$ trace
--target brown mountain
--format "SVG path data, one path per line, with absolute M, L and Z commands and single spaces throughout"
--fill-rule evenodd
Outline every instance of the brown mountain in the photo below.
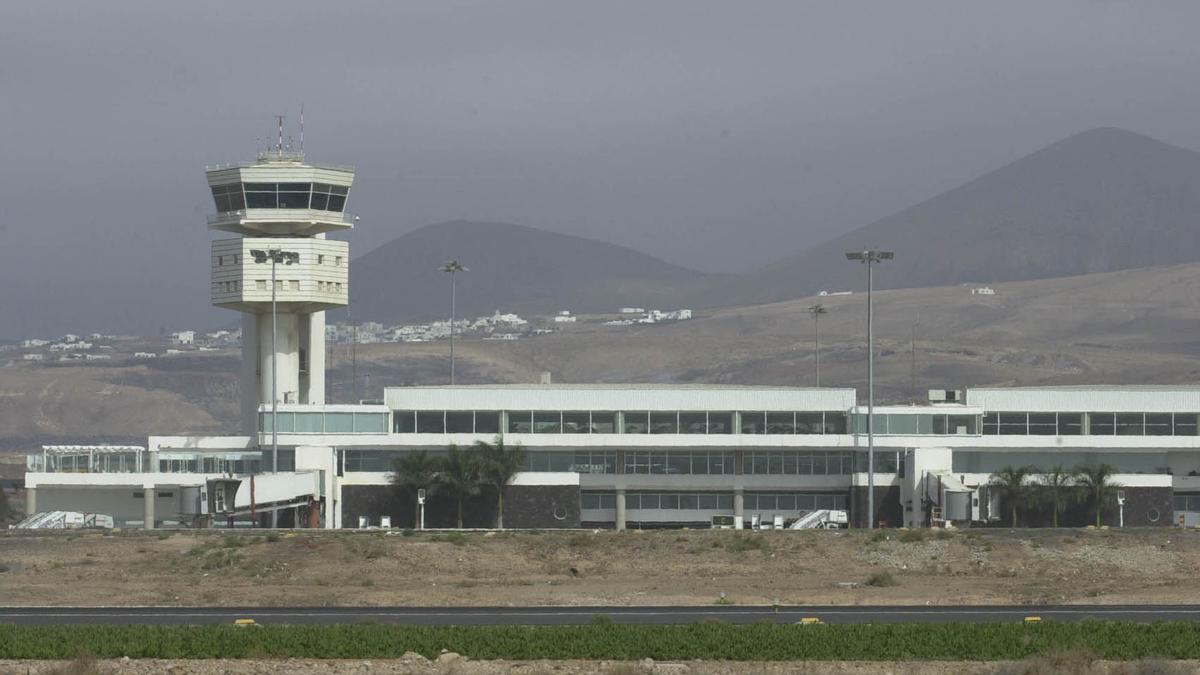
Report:
M 1059 277 L 1200 260 L 1200 153 L 1165 144 L 1149 137 L 1114 128 L 1098 128 L 1072 136 L 924 202 L 829 241 L 804 250 L 745 277 L 729 280 L 699 296 L 713 305 L 751 304 L 800 297 L 823 290 L 860 289 L 866 285 L 862 266 L 845 261 L 845 252 L 872 246 L 895 251 L 896 260 L 880 265 L 876 279 L 880 288 L 909 288 L 968 282 L 988 282 Z
M 457 304 L 459 316 L 489 314 L 496 310 L 547 313 L 559 310 L 578 312 L 615 312 L 620 306 L 667 307 L 696 288 L 714 282 L 718 277 L 674 265 L 627 248 L 595 240 L 502 223 L 455 221 L 426 226 L 404 235 L 355 259 L 351 267 L 351 312 L 356 321 L 446 317 L 449 308 L 450 288 L 448 275 L 438 270 L 443 262 L 454 257 L 471 270 L 457 276 Z

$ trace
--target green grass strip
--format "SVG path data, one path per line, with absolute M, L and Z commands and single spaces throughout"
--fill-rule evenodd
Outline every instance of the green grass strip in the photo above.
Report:
M 1188 622 L 1142 624 L 1090 621 L 1078 623 L 1006 624 L 846 625 L 795 626 L 760 623 L 752 625 L 706 624 L 655 626 L 603 624 L 546 627 L 486 626 L 481 627 L 360 625 L 235 627 L 231 626 L 30 626 L 0 625 L 0 659 L 65 659 L 79 656 L 190 659 L 221 658 L 390 658 L 411 651 L 433 658 L 444 649 L 475 659 L 603 659 L 634 660 L 648 657 L 660 660 L 723 659 L 741 661 L 770 660 L 1013 660 L 1070 649 L 1086 649 L 1103 659 L 1128 660 L 1147 658 L 1200 659 L 1200 624 Z

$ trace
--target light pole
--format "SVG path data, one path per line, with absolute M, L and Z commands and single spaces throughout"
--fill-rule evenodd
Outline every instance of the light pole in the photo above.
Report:
M 813 316 L 814 322 L 814 342 L 815 364 L 815 386 L 820 388 L 820 363 L 819 320 L 821 315 L 827 313 L 827 309 L 822 304 L 817 304 L 808 308 L 808 312 Z
M 450 274 L 451 284 L 450 337 L 450 384 L 455 385 L 455 368 L 454 351 L 456 287 L 455 282 L 456 274 L 460 272 L 466 272 L 470 270 L 464 266 L 456 259 L 452 259 L 444 264 L 439 270 Z
M 858 261 L 866 265 L 868 273 L 867 320 L 868 344 L 868 414 L 867 419 L 868 453 L 868 529 L 875 529 L 874 486 L 874 476 L 873 409 L 874 394 L 873 357 L 873 265 L 885 260 L 894 259 L 894 252 L 867 249 L 862 251 L 846 253 L 846 259 L 853 261 Z
M 286 251 L 275 248 L 265 250 L 253 248 L 250 252 L 256 264 L 271 262 L 271 305 L 272 323 L 271 385 L 272 423 L 272 473 L 278 473 L 278 441 L 277 412 L 278 399 L 277 388 L 277 308 L 276 265 L 281 262 L 287 266 L 299 262 L 299 253 Z M 277 511 L 272 511 L 272 525 L 277 524 Z

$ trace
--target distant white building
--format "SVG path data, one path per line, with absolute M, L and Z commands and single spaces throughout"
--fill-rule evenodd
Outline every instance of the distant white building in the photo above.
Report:
M 573 316 L 569 311 L 564 310 L 559 312 L 554 318 L 555 323 L 573 323 L 577 321 L 577 317 Z
M 152 359 L 157 357 L 157 354 L 150 352 L 136 352 L 133 354 L 133 358 L 138 359 Z
M 971 288 L 971 295 L 995 295 L 995 290 L 989 287 L 985 286 L 983 287 Z
M 643 314 L 647 311 L 643 308 L 635 307 L 622 307 L 618 310 L 620 314 Z
M 80 336 L 75 334 L 66 334 L 61 338 L 61 342 L 71 343 L 79 341 Z
M 109 360 L 112 358 L 111 355 L 105 354 L 85 354 L 85 359 L 89 361 L 100 360 Z
M 179 331 L 171 334 L 171 343 L 178 345 L 193 345 L 195 341 L 195 330 L 188 330 L 186 331 Z
M 30 353 L 28 354 L 24 354 L 22 358 L 26 361 L 44 361 L 44 355 L 40 353 Z
M 22 341 L 21 346 L 23 348 L 36 348 L 45 346 L 51 343 L 47 340 L 35 338 L 33 339 L 29 339 Z

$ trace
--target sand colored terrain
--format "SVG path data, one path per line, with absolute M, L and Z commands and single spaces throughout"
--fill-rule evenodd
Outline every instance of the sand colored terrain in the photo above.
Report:
M 1200 603 L 1200 532 L 1166 528 L 1121 530 L 977 530 L 937 535 L 927 533 L 834 531 L 739 533 L 728 531 L 692 531 L 422 534 L 338 533 L 81 533 L 2 534 L 0 541 L 0 596 L 7 605 L 172 605 L 365 606 L 674 605 L 709 605 L 722 601 L 738 604 L 799 604 Z

